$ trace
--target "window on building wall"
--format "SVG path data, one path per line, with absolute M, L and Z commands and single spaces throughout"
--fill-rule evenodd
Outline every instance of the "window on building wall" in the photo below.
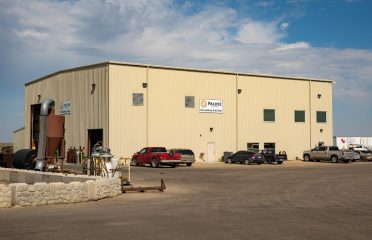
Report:
M 185 96 L 185 108 L 194 108 L 195 106 L 195 97 L 193 96 Z
M 250 150 L 259 150 L 259 143 L 247 143 L 247 149 Z
M 320 123 L 325 123 L 326 121 L 326 112 L 324 111 L 317 111 L 317 122 Z
M 295 122 L 305 122 L 305 111 L 299 110 L 295 110 Z
M 144 104 L 144 102 L 143 93 L 133 93 L 133 106 L 143 106 Z
M 275 109 L 264 109 L 264 121 L 273 122 L 275 121 Z
M 264 149 L 267 150 L 273 151 L 275 154 L 275 143 L 264 143 Z

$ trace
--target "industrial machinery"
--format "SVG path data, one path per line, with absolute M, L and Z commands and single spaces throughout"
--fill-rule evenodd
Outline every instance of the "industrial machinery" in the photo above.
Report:
M 115 172 L 117 168 L 118 162 L 118 160 L 114 158 L 113 157 L 109 148 L 103 148 L 102 146 L 102 142 L 97 142 L 92 149 L 91 158 L 87 158 L 85 161 L 84 167 L 84 171 L 88 175 L 92 175 L 106 177 L 112 177 Z
M 40 171 L 46 170 L 50 164 L 55 164 L 60 159 L 62 159 L 62 163 L 65 156 L 64 125 L 66 117 L 54 114 L 54 108 L 55 102 L 50 97 L 41 102 L 39 109 L 36 113 L 40 112 L 39 116 L 33 112 L 32 115 L 36 115 L 32 123 L 33 129 L 31 132 L 34 143 L 35 149 L 23 149 L 15 152 L 13 166 L 16 168 L 25 169 L 32 169 Z

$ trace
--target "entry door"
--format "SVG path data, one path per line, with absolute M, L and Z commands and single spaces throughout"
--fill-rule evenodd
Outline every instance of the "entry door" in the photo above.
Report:
M 207 160 L 208 163 L 215 162 L 215 143 L 213 142 L 209 142 L 207 147 L 208 151 Z
M 103 129 L 88 129 L 88 147 L 87 152 L 90 157 L 91 152 L 93 148 L 97 143 L 101 142 L 101 144 L 99 145 L 103 146 Z

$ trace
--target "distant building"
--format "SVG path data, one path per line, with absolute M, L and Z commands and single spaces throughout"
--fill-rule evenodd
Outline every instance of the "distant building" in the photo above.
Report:
M 94 143 L 102 140 L 104 146 L 111 148 L 112 153 L 117 156 L 129 157 L 146 146 L 157 146 L 191 148 L 197 156 L 204 155 L 204 160 L 208 162 L 218 161 L 225 151 L 235 151 L 250 148 L 275 148 L 276 152 L 285 150 L 290 159 L 302 158 L 302 151 L 313 147 L 319 143 L 332 144 L 333 128 L 332 99 L 332 81 L 325 80 L 229 72 L 169 67 L 116 62 L 106 62 L 64 70 L 40 78 L 25 84 L 25 128 L 16 131 L 14 137 L 17 148 L 34 148 L 38 134 L 38 115 L 40 111 L 40 101 L 49 97 L 55 100 L 55 113 L 64 115 L 66 119 L 65 126 L 66 147 L 84 147 L 88 153 Z

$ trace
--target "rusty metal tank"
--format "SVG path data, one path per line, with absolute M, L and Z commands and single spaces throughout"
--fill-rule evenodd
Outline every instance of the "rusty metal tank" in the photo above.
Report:
M 64 129 L 65 117 L 63 116 L 50 114 L 47 118 L 47 128 L 46 139 L 47 143 L 46 144 L 46 154 L 47 158 L 56 156 L 55 155 L 56 151 L 62 143 L 62 141 L 64 138 Z M 62 150 L 61 148 L 61 154 L 64 153 L 64 149 Z

